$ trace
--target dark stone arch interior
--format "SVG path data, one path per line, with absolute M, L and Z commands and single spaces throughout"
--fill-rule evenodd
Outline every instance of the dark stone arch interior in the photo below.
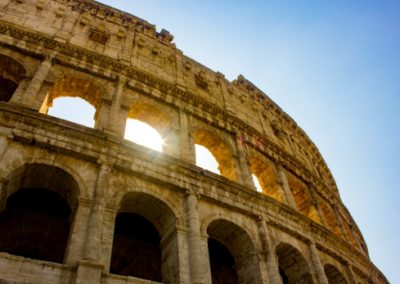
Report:
M 259 262 L 253 242 L 249 234 L 242 228 L 228 220 L 220 219 L 216 219 L 209 224 L 207 228 L 207 233 L 210 239 L 214 240 L 227 250 L 223 250 L 220 246 L 218 248 L 221 253 L 224 251 L 228 251 L 234 261 L 234 265 L 229 266 L 234 269 L 236 276 L 236 282 L 214 282 L 217 283 L 231 283 L 254 284 L 262 283 Z M 216 260 L 211 258 L 213 255 L 211 250 L 210 252 L 210 266 Z M 211 241 L 211 248 L 213 248 L 213 244 L 217 244 L 213 241 Z M 221 281 L 226 281 L 227 277 Z M 213 280 L 215 277 L 213 274 L 212 276 Z M 230 258 L 223 258 L 226 260 Z
M 289 280 L 287 276 L 281 267 L 279 267 L 279 272 L 282 282 L 282 284 L 288 284 L 289 282 Z
M 339 270 L 334 266 L 330 264 L 326 264 L 324 268 L 325 273 L 328 280 L 329 284 L 347 284 L 347 282 Z
M 8 102 L 11 98 L 13 94 L 18 86 L 19 85 L 10 80 L 0 76 L 0 102 Z
M 210 262 L 212 281 L 213 284 L 233 284 L 238 283 L 238 281 L 235 266 L 235 261 L 232 255 L 228 249 L 221 243 L 214 239 L 209 238 L 208 242 L 208 246 Z
M 18 190 L 7 199 L 6 207 L 4 211 L 0 213 L 0 251 L 12 254 L 30 258 L 61 263 L 63 262 L 68 239 L 70 226 L 69 222 L 71 215 L 71 210 L 65 199 L 57 193 L 48 189 L 42 188 L 26 188 Z
M 7 56 L 0 54 L 0 102 L 8 102 L 11 98 L 17 87 L 20 81 L 25 74 L 25 70 L 21 64 L 15 60 Z
M 283 284 L 311 284 L 315 282 L 313 282 L 309 267 L 306 261 L 299 251 L 293 247 L 289 245 L 285 244 L 280 244 L 276 250 L 276 254 L 278 258 L 279 269 L 280 275 L 282 279 Z
M 119 213 L 116 218 L 110 272 L 116 274 L 128 276 L 132 276 L 153 281 L 161 281 L 161 261 L 160 236 L 153 224 L 139 214 L 133 213 Z

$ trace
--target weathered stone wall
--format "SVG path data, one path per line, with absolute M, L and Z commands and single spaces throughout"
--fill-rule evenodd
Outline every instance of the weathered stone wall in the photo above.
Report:
M 116 216 L 123 211 L 138 214 L 153 224 L 160 237 L 162 283 L 211 283 L 212 276 L 208 247 L 209 239 L 216 240 L 228 249 L 234 260 L 238 283 L 282 283 L 286 276 L 290 283 L 388 283 L 385 278 L 369 259 L 366 245 L 354 221 L 341 201 L 333 178 L 316 147 L 294 121 L 253 84 L 241 76 L 232 82 L 184 55 L 172 42 L 173 36 L 166 31 L 157 32 L 154 26 L 136 17 L 92 1 L 62 0 L 0 0 L 0 76 L 3 82 L 17 86 L 10 97 L 0 97 L 0 210 L 6 214 L 9 197 L 22 188 L 46 188 L 62 195 L 69 202 L 72 212 L 64 261 L 56 263 L 0 252 L 0 283 L 152 283 L 147 280 L 110 273 Z M 48 109 L 58 97 L 80 97 L 96 108 L 94 129 L 85 127 L 46 115 Z M 159 132 L 166 142 L 162 154 L 123 139 L 127 117 L 145 121 Z M 213 153 L 219 163 L 221 176 L 195 166 L 194 144 L 204 145 Z M 263 188 L 263 193 L 256 192 L 250 173 L 258 177 Z M 59 180 L 64 186 L 49 181 Z

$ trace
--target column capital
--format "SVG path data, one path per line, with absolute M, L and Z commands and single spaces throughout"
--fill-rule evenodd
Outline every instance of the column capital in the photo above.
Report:
M 194 189 L 192 188 L 190 189 L 186 189 L 185 194 L 186 197 L 190 196 L 194 196 L 198 199 L 200 199 L 200 193 L 198 189 Z
M 47 62 L 51 64 L 54 64 L 56 59 L 56 53 L 54 52 L 55 53 L 46 54 L 43 59 L 42 62 L 42 63 Z

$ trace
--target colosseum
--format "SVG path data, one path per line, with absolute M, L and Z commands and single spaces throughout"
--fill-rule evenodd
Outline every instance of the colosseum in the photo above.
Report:
M 154 25 L 134 16 L 91 0 L 0 0 L 0 284 L 78 284 L 211 283 L 332 284 L 389 283 L 369 259 L 367 246 L 356 224 L 341 200 L 334 180 L 318 149 L 293 119 L 252 83 L 242 76 L 230 82 L 222 74 L 211 70 L 183 54 L 173 43 L 173 36 L 166 30 L 157 31 Z M 93 128 L 47 114 L 55 101 L 62 97 L 81 98 L 95 109 Z M 145 122 L 157 131 L 164 141 L 161 153 L 124 139 L 127 119 Z M 196 144 L 209 150 L 218 163 L 219 175 L 196 165 Z

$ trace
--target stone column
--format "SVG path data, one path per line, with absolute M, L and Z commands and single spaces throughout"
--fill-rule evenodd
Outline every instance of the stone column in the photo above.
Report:
M 179 264 L 177 269 L 179 272 L 176 278 L 178 283 L 186 284 L 190 284 L 192 283 L 191 279 L 190 270 L 189 251 L 188 232 L 188 228 L 185 226 L 177 226 L 176 228 L 177 246 L 178 247 L 177 251 L 177 255 Z
M 204 256 L 203 249 L 201 243 L 200 224 L 198 208 L 198 198 L 193 192 L 189 192 L 186 197 L 185 204 L 185 213 L 189 231 L 188 236 L 190 272 L 191 283 L 198 284 L 205 283 L 204 274 L 204 261 L 203 263 Z
M 124 125 L 121 125 L 120 114 L 122 97 L 124 92 L 125 86 L 127 80 L 125 76 L 121 75 L 118 80 L 118 84 L 114 90 L 113 98 L 112 101 L 111 106 L 108 117 L 108 121 L 106 123 L 105 128 L 106 132 L 116 135 L 122 138 L 124 135 L 124 129 L 125 129 Z
M 318 250 L 317 250 L 315 242 L 311 242 L 309 245 L 310 252 L 312 264 L 313 264 L 313 269 L 317 278 L 319 284 L 329 284 L 322 264 L 319 255 Z
M 266 266 L 266 270 L 268 274 L 268 279 L 270 284 L 281 284 L 282 280 L 279 273 L 279 265 L 275 256 L 275 253 L 271 243 L 271 241 L 268 230 L 265 220 L 259 220 L 258 223 L 258 228 L 259 234 L 262 244 L 263 252 L 262 252 L 265 260 Z
M 179 133 L 180 155 L 181 159 L 182 159 L 190 163 L 195 163 L 195 153 L 194 142 L 190 133 L 189 126 L 190 128 L 189 122 L 189 118 L 187 114 L 181 109 L 179 111 L 180 128 Z
M 102 237 L 101 246 L 101 254 L 99 263 L 101 263 L 104 267 L 104 272 L 110 272 L 110 266 L 112 258 L 112 252 L 114 236 L 116 218 L 117 214 L 117 208 L 113 207 L 106 206 L 103 217 Z
M 70 230 L 70 234 L 68 246 L 66 252 L 65 260 L 65 264 L 70 265 L 75 265 L 82 257 L 82 251 L 84 246 L 86 225 L 89 217 L 92 204 L 91 200 L 89 200 L 82 198 L 78 198 L 78 204 L 76 209 L 74 213 L 73 220 Z
M 93 261 L 95 262 L 99 260 L 101 248 L 101 242 L 103 217 L 105 208 L 105 193 L 108 186 L 109 177 L 111 170 L 109 166 L 105 164 L 102 164 L 98 175 L 93 204 L 88 222 L 84 249 L 83 254 L 83 259 L 89 261 Z
M 294 209 L 298 210 L 297 209 L 297 206 L 291 191 L 287 180 L 286 175 L 282 166 L 283 165 L 278 164 L 277 166 L 278 174 L 283 192 L 288 205 Z
M 211 267 L 210 260 L 208 244 L 209 236 L 206 234 L 201 236 L 201 246 L 204 253 L 205 264 L 203 273 L 204 273 L 205 284 L 206 283 L 212 283 Z
M 36 102 L 36 97 L 44 81 L 48 74 L 51 69 L 53 62 L 52 64 L 53 57 L 47 57 L 42 61 L 33 77 L 25 91 L 26 92 L 18 92 L 11 98 L 11 102 L 24 105 L 25 106 L 37 110 L 39 110 L 42 102 Z
M 236 137 L 235 141 L 237 152 L 238 161 L 240 178 L 242 183 L 243 184 L 255 190 L 255 186 L 252 177 L 252 175 L 247 158 L 244 146 L 244 136 L 241 134 L 237 134 Z

